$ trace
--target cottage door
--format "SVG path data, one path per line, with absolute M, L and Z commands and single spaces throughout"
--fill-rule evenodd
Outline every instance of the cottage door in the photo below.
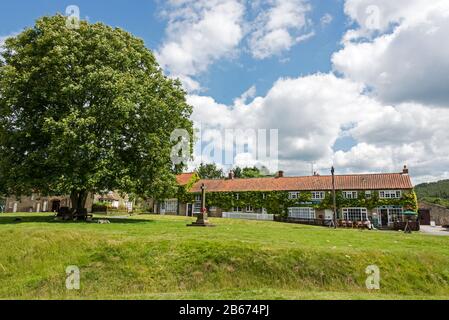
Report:
M 421 209 L 419 210 L 419 214 L 420 224 L 423 225 L 430 225 L 431 221 L 430 210 L 426 209 Z
M 193 215 L 193 204 L 189 203 L 188 205 L 187 203 L 187 210 L 186 215 L 190 217 L 194 216 Z
M 389 223 L 389 218 L 388 209 L 381 209 L 380 212 L 381 220 L 381 224 L 383 227 L 387 227 Z

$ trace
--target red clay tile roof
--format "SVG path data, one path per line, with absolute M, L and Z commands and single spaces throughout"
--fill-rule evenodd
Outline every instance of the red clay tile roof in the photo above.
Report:
M 234 192 L 257 191 L 327 191 L 332 190 L 332 176 L 306 176 L 304 177 L 263 178 L 244 179 L 210 180 L 201 180 L 194 184 L 190 192 L 196 193 L 201 191 L 200 187 L 204 182 L 207 192 Z M 339 175 L 335 176 L 336 186 L 336 190 L 351 190 L 412 189 L 413 186 L 409 175 L 403 174 L 360 174 L 356 175 Z
M 176 176 L 177 183 L 182 186 L 187 184 L 190 180 L 195 174 L 196 173 L 183 173 Z

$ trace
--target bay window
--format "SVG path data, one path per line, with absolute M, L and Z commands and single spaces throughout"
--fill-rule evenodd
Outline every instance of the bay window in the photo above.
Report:
M 342 209 L 343 215 L 343 219 L 347 221 L 368 221 L 368 210 L 365 208 L 344 208 Z
M 315 218 L 315 211 L 313 208 L 307 207 L 290 207 L 292 208 L 288 208 L 288 214 L 290 218 L 308 220 L 314 220 Z

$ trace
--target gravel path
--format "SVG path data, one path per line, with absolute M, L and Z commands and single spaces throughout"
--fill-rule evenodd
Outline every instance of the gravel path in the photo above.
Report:
M 421 233 L 425 234 L 434 235 L 445 236 L 449 236 L 449 231 L 448 229 L 437 226 L 438 227 L 425 226 L 421 226 Z

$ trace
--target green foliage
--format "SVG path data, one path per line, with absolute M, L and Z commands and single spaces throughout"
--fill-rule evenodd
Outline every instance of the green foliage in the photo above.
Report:
M 392 299 L 427 299 L 436 298 L 445 300 L 449 299 L 449 237 L 436 237 L 415 233 L 345 230 L 270 222 L 226 219 L 211 219 L 217 228 L 202 229 L 186 227 L 186 218 L 152 215 L 139 215 L 126 219 L 96 214 L 95 218 L 108 219 L 112 224 L 56 223 L 51 215 L 29 214 L 0 214 L 0 242 L 5 245 L 0 246 L 0 299 L 202 299 Z M 66 278 L 66 267 L 75 263 L 82 271 L 81 290 L 67 290 L 64 285 Z M 377 265 L 381 271 L 381 290 L 366 290 L 367 265 Z M 14 222 L 17 217 L 22 218 L 22 223 Z
M 294 206 L 299 202 L 309 201 L 310 195 L 305 193 L 300 196 L 300 199 L 296 200 L 292 200 L 288 198 L 288 192 L 242 192 L 238 193 L 232 192 L 212 192 L 206 194 L 206 204 L 208 208 L 214 206 L 222 208 L 224 210 L 230 210 L 235 207 L 245 208 L 246 206 L 250 206 L 257 210 L 258 209 L 265 208 L 269 214 L 280 214 L 282 215 L 287 214 L 287 208 Z
M 230 210 L 234 207 L 239 207 L 243 208 L 249 205 L 256 209 L 266 208 L 269 214 L 278 214 L 282 216 L 287 215 L 289 207 L 311 207 L 318 210 L 331 209 L 333 208 L 332 192 L 326 192 L 324 201 L 312 201 L 312 197 L 311 192 L 300 192 L 299 199 L 289 199 L 289 192 L 277 191 L 271 191 L 269 192 L 209 192 L 206 196 L 206 203 L 207 207 L 213 206 L 222 208 L 224 210 Z M 378 192 L 372 192 L 371 197 L 367 197 L 364 191 L 358 191 L 358 199 L 344 199 L 342 191 L 336 191 L 336 201 L 338 209 L 348 207 L 364 207 L 368 209 L 372 209 L 383 206 L 400 206 L 407 210 L 418 211 L 418 204 L 415 192 L 403 192 L 401 199 L 379 199 Z M 189 193 L 181 200 L 185 202 L 194 202 L 194 194 Z
M 215 163 L 207 164 L 201 163 L 199 167 L 198 167 L 196 171 L 198 175 L 201 179 L 220 179 L 224 177 L 224 174 L 222 169 L 217 168 L 216 164 Z
M 237 167 L 233 169 L 235 179 L 236 178 L 257 178 L 270 176 L 268 170 L 265 166 L 260 169 L 254 166 L 255 167 L 247 167 L 243 168 Z
M 418 196 L 419 200 L 425 201 L 439 205 L 449 208 L 449 180 L 443 180 L 438 182 L 430 183 L 426 183 L 418 185 L 415 188 L 416 192 Z
M 420 184 L 415 187 L 416 192 L 419 198 L 429 197 L 440 198 L 449 200 L 449 180 L 443 180 L 437 182 Z
M 194 199 L 194 195 L 193 194 L 188 192 L 196 182 L 200 180 L 199 174 L 195 173 L 194 173 L 186 185 L 182 186 L 179 186 L 177 192 L 177 198 L 179 202 L 184 203 L 192 203 Z
M 93 202 L 93 207 L 105 207 L 110 208 L 112 207 L 112 203 L 104 201 Z
M 193 131 L 190 119 L 192 109 L 186 102 L 185 93 L 179 81 L 166 78 L 153 55 L 145 46 L 143 41 L 118 28 L 112 28 L 100 23 L 91 24 L 82 21 L 79 29 L 67 29 L 65 17 L 59 15 L 39 19 L 35 26 L 6 41 L 5 50 L 0 55 L 0 108 L 0 177 L 2 192 L 19 195 L 28 193 L 32 190 L 44 194 L 71 194 L 80 198 L 88 192 L 97 192 L 103 190 L 116 190 L 141 196 L 160 196 L 175 192 L 176 186 L 174 173 L 183 168 L 172 165 L 170 154 L 174 143 L 169 138 L 174 129 L 185 129 L 193 139 Z
M 418 211 L 418 204 L 415 192 L 403 192 L 401 199 L 380 199 L 377 191 L 372 191 L 370 197 L 366 196 L 366 191 L 358 191 L 358 199 L 348 199 L 344 198 L 342 191 L 336 191 L 336 203 L 338 209 L 342 208 L 361 207 L 366 208 L 371 210 L 383 206 L 398 206 L 402 207 L 407 210 Z M 322 202 L 315 206 L 316 209 L 329 209 L 333 208 L 333 201 L 331 192 L 326 192 L 325 198 Z
M 425 201 L 429 203 L 432 203 L 438 205 L 443 206 L 449 209 L 449 200 L 444 199 L 440 198 L 432 197 L 424 197 L 420 198 L 421 201 Z

